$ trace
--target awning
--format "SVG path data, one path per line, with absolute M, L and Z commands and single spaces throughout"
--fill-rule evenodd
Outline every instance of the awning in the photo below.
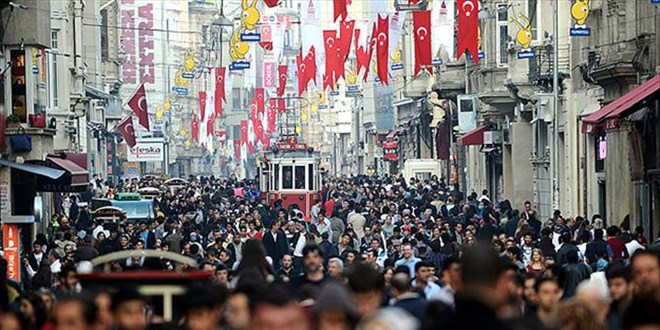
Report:
M 400 132 L 404 130 L 402 127 L 395 127 L 386 135 L 385 139 L 388 140 L 393 140 Z
M 26 172 L 46 177 L 50 179 L 57 179 L 61 177 L 65 174 L 65 171 L 44 166 L 28 163 L 19 163 L 2 159 L 0 159 L 0 165 Z
M 114 96 L 94 87 L 90 85 L 85 84 L 84 89 L 85 87 L 86 96 L 96 99 L 103 100 L 113 98 Z
M 484 132 L 488 131 L 489 127 L 488 125 L 483 125 L 468 132 L 457 138 L 457 145 L 461 146 L 474 145 L 483 145 L 484 141 Z
M 582 128 L 582 132 L 587 133 L 592 133 L 597 125 L 604 121 L 606 130 L 618 127 L 618 119 L 626 114 L 630 110 L 634 110 L 638 108 L 642 102 L 651 99 L 651 97 L 660 95 L 660 75 L 655 75 L 654 77 L 603 107 L 598 111 L 582 119 L 583 124 Z
M 89 183 L 87 170 L 81 167 L 71 160 L 55 156 L 49 156 L 46 158 L 47 164 L 51 162 L 57 167 L 65 171 L 70 178 L 70 184 L 73 186 L 82 186 L 86 187 Z

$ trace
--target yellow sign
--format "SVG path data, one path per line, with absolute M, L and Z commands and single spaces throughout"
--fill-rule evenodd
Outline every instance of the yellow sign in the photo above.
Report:
M 590 36 L 590 28 L 585 24 L 590 12 L 589 4 L 589 0 L 576 0 L 571 9 L 571 15 L 576 22 L 576 23 L 570 30 L 570 36 Z
M 252 4 L 248 6 L 248 0 L 243 0 L 242 3 L 243 12 L 241 18 L 244 27 L 249 30 L 254 30 L 254 29 L 260 18 L 260 14 L 256 7 L 258 0 L 253 0 Z
M 250 48 L 249 44 L 240 40 L 241 29 L 235 31 L 231 38 L 229 43 L 230 47 L 229 51 L 232 61 L 235 62 L 238 60 L 244 60 L 247 53 L 249 52 Z
M 521 45 L 521 49 L 518 53 L 518 59 L 531 58 L 535 57 L 535 52 L 531 49 L 531 45 L 533 38 L 532 29 L 530 21 L 528 17 L 521 13 L 518 13 L 518 18 L 511 17 L 510 20 L 511 23 L 515 23 L 519 26 L 519 30 L 516 34 L 516 41 Z

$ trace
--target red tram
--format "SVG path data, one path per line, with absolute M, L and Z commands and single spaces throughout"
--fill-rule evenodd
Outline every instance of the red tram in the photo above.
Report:
M 266 151 L 259 165 L 259 176 L 260 188 L 270 206 L 280 199 L 284 208 L 288 208 L 295 203 L 299 208 L 306 216 L 311 216 L 311 209 L 315 201 L 321 199 L 321 184 L 320 153 L 304 143 L 299 142 L 295 136 L 289 136 L 279 141 Z

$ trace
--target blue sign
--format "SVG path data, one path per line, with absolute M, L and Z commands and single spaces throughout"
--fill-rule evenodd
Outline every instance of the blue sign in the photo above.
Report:
M 654 4 L 660 4 L 660 0 L 651 0 L 651 3 Z
M 240 40 L 246 42 L 260 42 L 261 40 L 261 38 L 260 33 L 244 33 L 240 35 Z
M 330 94 L 332 96 L 338 96 L 339 94 L 339 92 L 337 91 L 331 91 Z
M 177 95 L 181 95 L 183 96 L 188 95 L 188 89 L 185 87 L 173 87 L 173 91 L 177 93 Z
M 437 66 L 442 65 L 444 63 L 442 59 L 433 59 L 432 61 L 432 65 Z
M 32 72 L 34 73 L 32 74 L 39 74 L 39 68 L 37 66 L 33 66 Z
M 478 54 L 479 59 L 484 59 L 485 57 L 485 52 L 481 51 L 479 51 Z
M 231 64 L 230 65 L 230 70 L 240 70 L 249 69 L 250 67 L 250 62 L 235 62 Z
M 189 79 L 193 79 L 194 77 L 194 73 L 190 72 L 184 72 L 182 75 L 183 78 Z
M 570 36 L 590 36 L 590 28 L 586 27 L 574 27 L 570 29 Z
M 403 65 L 400 63 L 396 63 L 398 64 L 394 64 L 391 66 L 391 70 L 394 71 L 401 70 L 403 69 Z
M 318 107 L 319 110 L 324 110 L 328 109 L 328 105 L 324 104 L 320 104 Z
M 531 50 L 526 50 L 528 51 L 522 51 L 517 53 L 517 58 L 520 59 L 527 59 L 536 57 L 536 55 L 535 51 Z

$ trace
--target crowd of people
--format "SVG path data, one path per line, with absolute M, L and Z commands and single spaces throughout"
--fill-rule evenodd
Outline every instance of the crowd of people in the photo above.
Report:
M 86 194 L 64 197 L 60 212 L 22 253 L 22 281 L 7 279 L 7 262 L 0 258 L 0 329 L 188 329 L 192 330 L 235 329 L 620 329 L 633 330 L 660 329 L 660 238 L 646 238 L 641 227 L 631 228 L 632 219 L 604 219 L 598 215 L 569 217 L 556 210 L 550 219 L 541 218 L 529 201 L 516 210 L 508 200 L 493 201 L 487 192 L 467 194 L 435 177 L 427 180 L 363 176 L 325 178 L 322 190 L 309 213 L 294 204 L 285 208 L 280 200 L 268 206 L 255 182 L 190 176 L 187 187 L 172 191 L 163 187 L 163 178 L 126 180 L 111 188 L 95 178 Z M 121 250 L 156 250 L 173 252 L 195 260 L 199 271 L 208 272 L 210 281 L 190 286 L 174 302 L 180 314 L 171 322 L 162 322 L 162 311 L 131 283 L 110 287 L 81 285 L 80 276 L 94 270 L 90 259 Z M 154 200 L 154 219 L 115 223 L 93 218 L 90 206 L 77 203 L 145 187 L 164 188 Z M 175 262 L 162 259 L 148 259 L 139 255 L 111 263 L 113 273 L 145 270 L 169 272 L 178 268 Z

